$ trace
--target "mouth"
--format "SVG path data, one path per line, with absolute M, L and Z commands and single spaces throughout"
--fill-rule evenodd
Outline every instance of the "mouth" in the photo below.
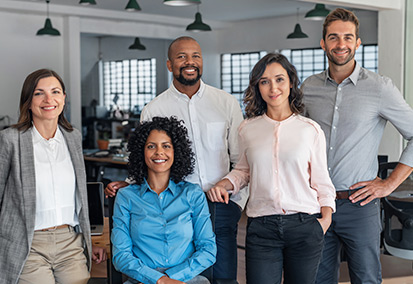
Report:
M 195 72 L 199 72 L 199 69 L 197 67 L 193 66 L 186 66 L 181 68 L 180 67 L 180 71 L 183 73 L 190 75 L 194 74 Z
M 350 51 L 347 49 L 343 50 L 333 50 L 333 53 L 339 56 L 343 56 L 349 53 Z
M 271 95 L 268 97 L 272 100 L 274 100 L 281 96 L 281 94 L 277 94 L 279 95 Z
M 41 109 L 46 110 L 52 110 L 58 108 L 55 106 L 48 106 L 46 107 L 41 107 Z
M 156 164 L 161 164 L 166 162 L 168 160 L 164 159 L 153 159 L 152 161 Z

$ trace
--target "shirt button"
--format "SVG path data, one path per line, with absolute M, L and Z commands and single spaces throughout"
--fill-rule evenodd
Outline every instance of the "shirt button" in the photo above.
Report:
M 336 128 L 336 126 L 333 126 L 334 131 Z
M 338 90 L 341 91 L 341 87 L 339 87 Z
M 279 173 L 277 172 L 279 171 L 275 170 L 275 174 Z
M 334 149 L 332 148 L 334 147 L 330 147 L 330 150 Z
M 338 106 L 335 106 L 336 111 L 338 108 Z
M 331 168 L 329 166 L 328 170 L 331 171 Z

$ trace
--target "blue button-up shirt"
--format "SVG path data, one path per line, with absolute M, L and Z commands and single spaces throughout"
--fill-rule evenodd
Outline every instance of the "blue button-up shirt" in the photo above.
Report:
M 118 270 L 132 278 L 144 283 L 156 283 L 158 279 L 165 275 L 159 271 L 164 271 L 170 278 L 186 282 L 199 274 L 215 262 L 216 249 L 215 238 L 212 228 L 208 207 L 204 193 L 198 185 L 186 182 L 175 183 L 170 181 L 168 187 L 159 195 L 151 189 L 146 181 L 140 185 L 131 185 L 120 190 L 116 197 L 113 219 L 113 227 L 111 238 L 113 245 L 113 263 Z
M 311 76 L 304 81 L 302 87 L 307 115 L 318 123 L 325 132 L 329 172 L 336 190 L 345 190 L 355 183 L 374 179 L 377 175 L 378 168 L 377 155 L 379 146 L 387 120 L 391 122 L 408 142 L 400 158 L 400 163 L 413 167 L 413 110 L 405 101 L 399 91 L 389 78 L 380 75 L 363 68 L 357 63 L 354 70 L 350 76 L 338 84 L 329 76 L 328 70 L 316 75 Z

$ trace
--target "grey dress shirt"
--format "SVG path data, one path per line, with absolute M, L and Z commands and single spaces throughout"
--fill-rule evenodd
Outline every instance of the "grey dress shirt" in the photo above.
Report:
M 302 87 L 307 116 L 319 123 L 326 136 L 326 142 L 329 173 L 337 191 L 346 190 L 355 183 L 374 179 L 377 175 L 378 167 L 377 156 L 380 143 L 386 123 L 390 121 L 408 142 L 400 158 L 399 162 L 413 167 L 413 110 L 405 101 L 399 91 L 389 78 L 380 75 L 361 67 L 357 62 L 353 73 L 339 85 L 329 76 L 328 70 L 309 77 L 303 82 Z

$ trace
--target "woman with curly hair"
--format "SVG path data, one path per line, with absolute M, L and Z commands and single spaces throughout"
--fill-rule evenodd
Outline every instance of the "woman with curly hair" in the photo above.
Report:
M 296 70 L 282 54 L 271 53 L 262 58 L 255 66 L 250 75 L 250 83 L 245 93 L 246 114 L 248 118 L 239 127 L 240 158 L 235 168 L 207 193 L 210 199 L 217 202 L 228 202 L 228 191 L 236 192 L 249 183 L 250 195 L 247 207 L 248 220 L 246 242 L 246 259 L 247 283 L 252 284 L 281 283 L 284 270 L 284 283 L 292 283 L 299 284 L 314 283 L 323 245 L 324 234 L 330 225 L 332 213 L 335 209 L 335 190 L 328 174 L 324 134 L 319 125 L 313 121 L 300 115 L 303 110 L 302 93 L 298 87 L 299 81 Z
M 137 183 L 120 189 L 115 202 L 113 220 L 114 225 L 111 238 L 113 243 L 113 261 L 116 268 L 121 272 L 129 276 L 129 283 L 172 284 L 186 283 L 195 284 L 210 283 L 207 279 L 199 274 L 212 265 L 215 261 L 216 251 L 215 238 L 212 228 L 208 207 L 204 193 L 198 185 L 183 181 L 186 176 L 192 173 L 194 165 L 194 155 L 191 149 L 186 129 L 182 122 L 173 117 L 169 118 L 154 117 L 152 121 L 144 122 L 138 126 L 128 141 L 129 161 L 129 177 Z

